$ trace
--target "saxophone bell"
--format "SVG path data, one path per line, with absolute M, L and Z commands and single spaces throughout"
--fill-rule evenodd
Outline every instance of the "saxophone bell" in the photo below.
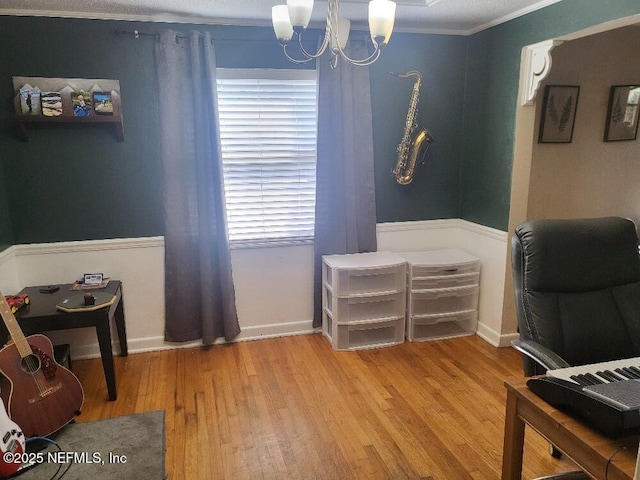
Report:
M 423 127 L 418 127 L 414 133 L 411 141 L 408 155 L 405 163 L 398 163 L 392 172 L 395 177 L 398 184 L 403 185 L 407 185 L 411 183 L 414 177 L 415 169 L 420 166 L 423 165 L 429 148 L 433 140 L 433 138 L 427 129 Z

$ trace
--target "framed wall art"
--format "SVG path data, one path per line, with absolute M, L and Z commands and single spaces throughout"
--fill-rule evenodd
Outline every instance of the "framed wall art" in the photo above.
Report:
M 545 89 L 538 140 L 539 143 L 570 143 L 572 140 L 580 90 L 580 86 L 564 85 L 548 85 Z
M 607 115 L 606 120 L 604 138 L 604 142 L 635 140 L 637 136 L 640 100 L 640 85 L 617 85 L 611 87 L 610 91 Z

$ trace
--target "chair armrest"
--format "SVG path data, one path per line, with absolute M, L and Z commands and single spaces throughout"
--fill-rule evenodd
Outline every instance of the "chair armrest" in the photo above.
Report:
M 565 360 L 548 348 L 534 341 L 526 340 L 513 340 L 511 343 L 514 348 L 520 352 L 533 360 L 547 370 L 570 367 L 570 366 Z

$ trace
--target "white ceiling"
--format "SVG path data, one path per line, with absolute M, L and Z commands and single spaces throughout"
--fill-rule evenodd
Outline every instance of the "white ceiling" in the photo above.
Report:
M 78 18 L 90 18 L 207 24 L 256 25 L 270 25 L 271 7 L 286 0 L 1 0 L 0 5 L 0 15 L 31 15 Z M 397 5 L 396 20 L 396 31 L 431 33 L 471 34 L 558 2 L 562 0 L 443 0 L 429 8 L 424 0 L 396 0 Z M 368 0 L 343 0 L 341 4 L 341 15 L 351 20 L 354 25 L 366 25 L 367 6 Z M 316 1 L 312 23 L 324 23 L 327 6 L 326 2 Z

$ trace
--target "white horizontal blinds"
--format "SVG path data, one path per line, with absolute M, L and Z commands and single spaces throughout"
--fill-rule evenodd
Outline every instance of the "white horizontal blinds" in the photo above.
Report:
M 218 94 L 222 153 L 229 235 L 229 240 L 236 245 L 241 243 L 294 242 L 313 239 L 315 199 L 316 131 L 316 84 L 314 71 L 278 70 L 236 70 L 218 69 Z

